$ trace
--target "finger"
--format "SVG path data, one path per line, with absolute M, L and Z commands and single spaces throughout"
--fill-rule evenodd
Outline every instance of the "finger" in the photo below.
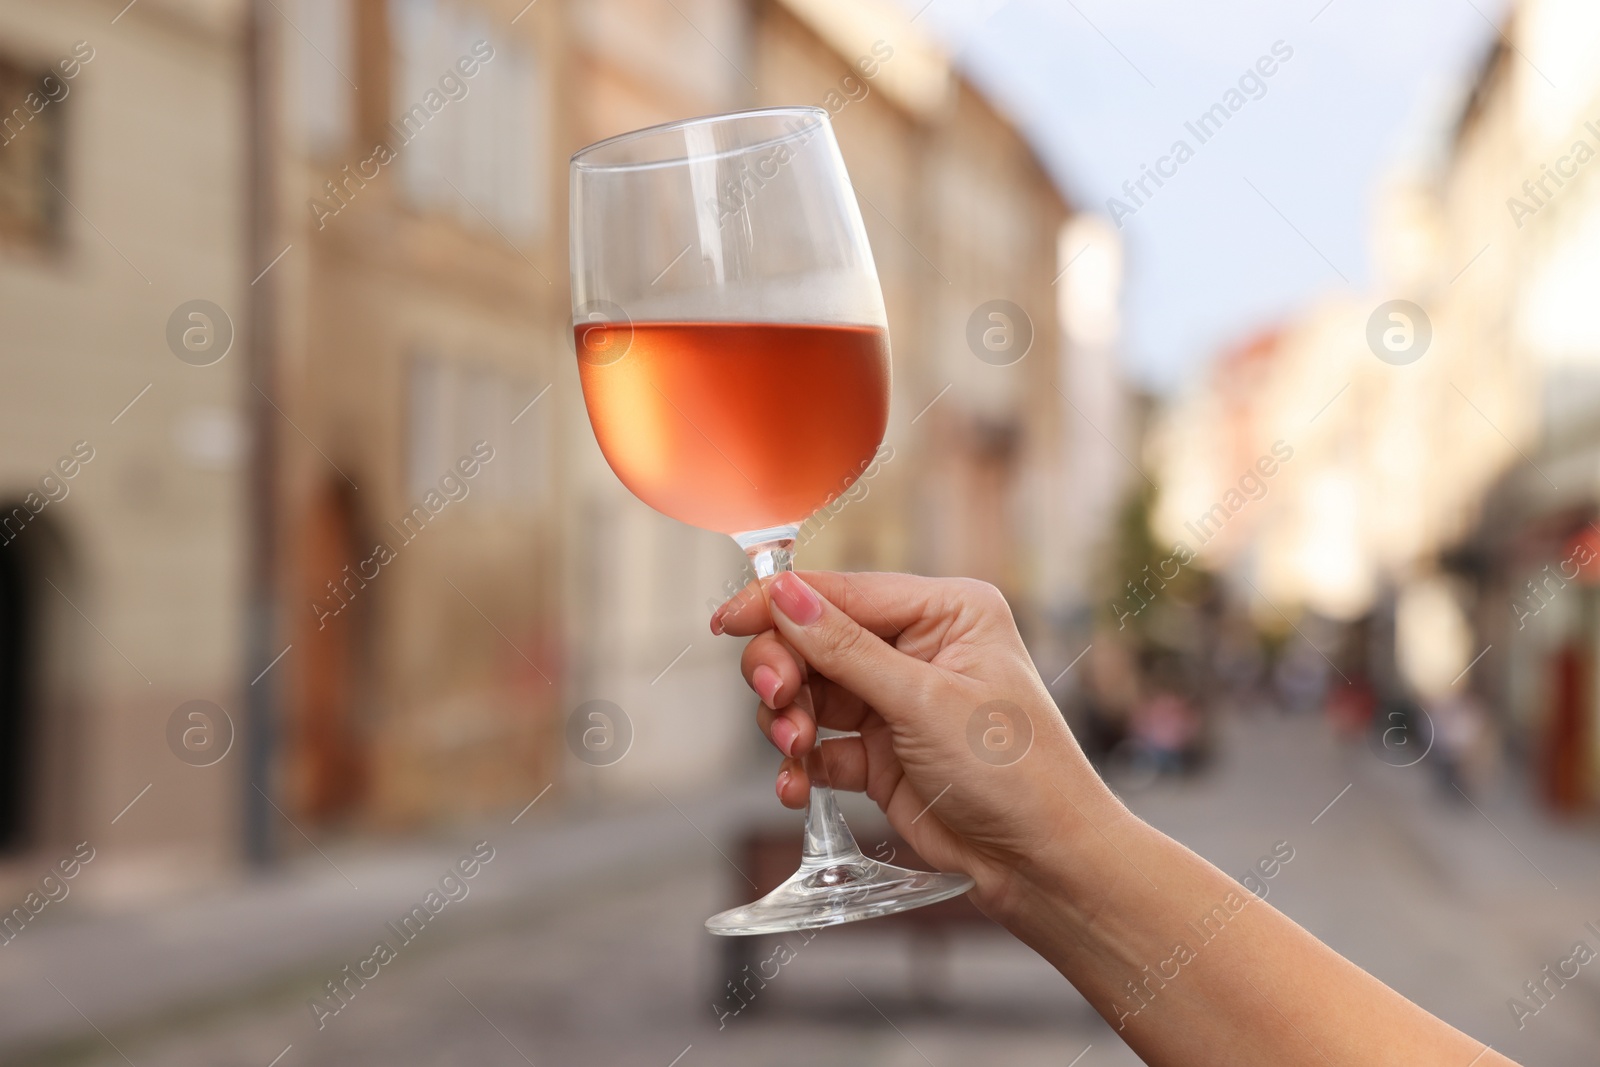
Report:
M 816 724 L 831 730 L 850 732 L 859 731 L 872 710 L 859 696 L 819 674 L 812 674 L 790 703 L 775 710 L 785 712 L 792 708 L 800 709 Z
M 872 633 L 885 638 L 896 635 L 927 615 L 941 600 L 949 581 L 898 573 L 854 573 L 808 571 L 800 573 L 806 583 Z M 713 633 L 749 636 L 773 628 L 768 599 L 771 583 L 752 582 L 718 609 L 711 621 Z
M 827 739 L 804 759 L 785 758 L 780 765 L 776 786 L 777 797 L 788 808 L 806 807 L 812 783 L 826 781 L 834 789 L 847 792 L 866 792 L 868 780 L 868 763 L 865 744 L 859 736 Z
M 761 580 L 756 580 L 748 583 L 713 612 L 710 621 L 710 628 L 713 634 L 718 636 L 729 633 L 735 636 L 749 636 L 771 628 L 770 617 L 767 613 L 765 592 Z M 735 616 L 742 620 L 739 629 L 728 630 L 728 621 Z M 761 625 L 762 619 L 766 620 L 765 625 Z
M 829 737 L 809 753 L 805 762 L 808 776 L 814 781 L 825 783 L 838 791 L 866 793 L 868 784 L 868 760 L 866 742 L 860 737 Z
M 774 711 L 761 704 L 758 708 L 758 725 L 770 742 L 785 756 L 798 756 L 808 752 L 815 743 L 816 731 L 815 721 L 809 711 L 797 705 L 791 705 L 781 711 Z
M 790 758 L 785 758 L 780 765 L 776 783 L 776 793 L 781 803 L 786 807 L 793 809 L 804 808 L 808 803 L 810 786 L 809 779 L 800 761 Z
M 845 731 L 858 731 L 872 709 L 858 695 L 818 674 L 812 674 L 807 683 L 805 692 L 809 695 L 812 716 L 819 725 L 832 730 Z
M 747 683 L 769 709 L 781 711 L 800 701 L 803 692 L 810 692 L 810 716 L 818 723 L 830 729 L 849 731 L 857 730 L 869 709 L 859 697 L 819 675 L 810 675 L 807 666 L 776 631 L 768 631 L 758 635 L 747 644 L 741 656 L 741 670 Z
M 741 671 L 750 687 L 768 708 L 776 710 L 784 707 L 794 700 L 805 680 L 806 671 L 803 663 L 775 631 L 769 630 L 755 636 L 745 647 L 741 655 Z
M 779 632 L 814 669 L 857 695 L 891 723 L 902 709 L 918 706 L 917 694 L 925 687 L 931 667 L 897 650 L 818 593 L 795 573 L 779 574 L 768 587 L 772 616 Z

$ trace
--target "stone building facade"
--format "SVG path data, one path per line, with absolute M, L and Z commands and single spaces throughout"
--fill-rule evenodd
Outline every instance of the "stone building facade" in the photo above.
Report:
M 893 411 L 884 457 L 862 490 L 807 525 L 802 565 L 976 574 L 1013 593 L 1025 625 L 1044 634 L 1085 584 L 1080 542 L 1062 534 L 1085 499 L 1106 497 L 1108 456 L 1079 447 L 1117 425 L 1109 335 L 1070 331 L 1062 268 L 1094 243 L 1102 293 L 1114 293 L 1118 254 L 1103 228 L 1064 237 L 1075 215 L 1024 138 L 892 3 L 833 0 L 275 0 L 69 0 L 55 5 L 0 3 L 0 93 L 62 95 L 7 127 L 0 155 L 0 304 L 7 389 L 0 397 L 0 493 L 17 516 L 4 538 L 0 727 L 29 745 L 0 766 L 0 838 L 21 858 L 105 828 L 107 863 L 142 872 L 118 884 L 157 886 L 238 856 L 243 841 L 263 856 L 325 836 L 427 826 L 522 807 L 552 784 L 565 803 L 687 790 L 757 758 L 734 646 L 707 633 L 709 610 L 742 575 L 743 557 L 727 539 L 674 524 L 633 499 L 607 470 L 585 419 L 571 346 L 566 267 L 567 156 L 585 143 L 672 118 L 781 103 L 817 104 L 832 113 L 882 276 L 895 356 Z M 632 726 L 629 758 L 606 768 L 575 760 L 565 739 L 568 715 L 590 699 L 615 703 Z M 233 743 L 209 764 L 184 739 L 226 736 Z M 179 709 L 197 699 L 217 709 L 203 724 Z

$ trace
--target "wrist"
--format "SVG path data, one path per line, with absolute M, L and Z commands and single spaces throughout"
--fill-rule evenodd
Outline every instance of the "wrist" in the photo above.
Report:
M 1035 940 L 1027 933 L 1042 926 L 1088 928 L 1128 876 L 1139 877 L 1127 854 L 1138 849 L 1138 838 L 1150 831 L 1085 765 L 1087 775 L 1063 784 L 1053 777 L 1042 785 L 1042 793 L 1052 801 L 1043 808 L 1037 824 L 1025 836 L 1032 844 L 1011 854 L 987 881 L 978 875 L 977 895 L 984 912 L 1026 941 Z

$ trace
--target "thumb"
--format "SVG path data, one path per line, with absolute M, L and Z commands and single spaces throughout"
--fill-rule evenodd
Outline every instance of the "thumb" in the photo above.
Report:
M 773 620 L 782 635 L 811 667 L 875 707 L 887 719 L 894 719 L 894 709 L 909 700 L 916 702 L 915 694 L 926 684 L 928 665 L 903 653 L 868 630 L 821 595 L 792 571 L 778 575 L 768 586 Z

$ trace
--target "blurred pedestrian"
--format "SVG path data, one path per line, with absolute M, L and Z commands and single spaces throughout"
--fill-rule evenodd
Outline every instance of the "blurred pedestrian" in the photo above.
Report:
M 1434 763 L 1440 788 L 1452 801 L 1464 801 L 1470 797 L 1471 765 L 1487 732 L 1485 715 L 1478 701 L 1469 693 L 1448 693 L 1429 702 L 1434 734 Z
M 1335 687 L 1329 694 L 1325 705 L 1328 720 L 1335 736 L 1342 742 L 1352 746 L 1360 744 L 1370 731 L 1377 705 L 1376 691 L 1367 675 L 1362 672 L 1351 673 L 1349 684 Z
M 1138 675 L 1133 654 L 1127 644 L 1110 631 L 1096 636 L 1086 658 L 1086 682 L 1083 692 L 1085 723 L 1084 748 L 1096 766 L 1104 766 L 1109 755 L 1129 737 L 1132 712 L 1138 697 Z
M 1280 708 L 1286 713 L 1295 714 L 1313 711 L 1320 707 L 1326 688 L 1326 664 L 1315 650 L 1303 643 L 1292 645 L 1282 655 L 1274 671 L 1274 682 Z
M 1194 706 L 1178 693 L 1164 687 L 1158 689 L 1139 703 L 1133 717 L 1133 736 L 1145 752 L 1158 773 L 1175 774 L 1190 768 L 1194 761 L 1196 743 L 1200 733 L 1200 718 Z

